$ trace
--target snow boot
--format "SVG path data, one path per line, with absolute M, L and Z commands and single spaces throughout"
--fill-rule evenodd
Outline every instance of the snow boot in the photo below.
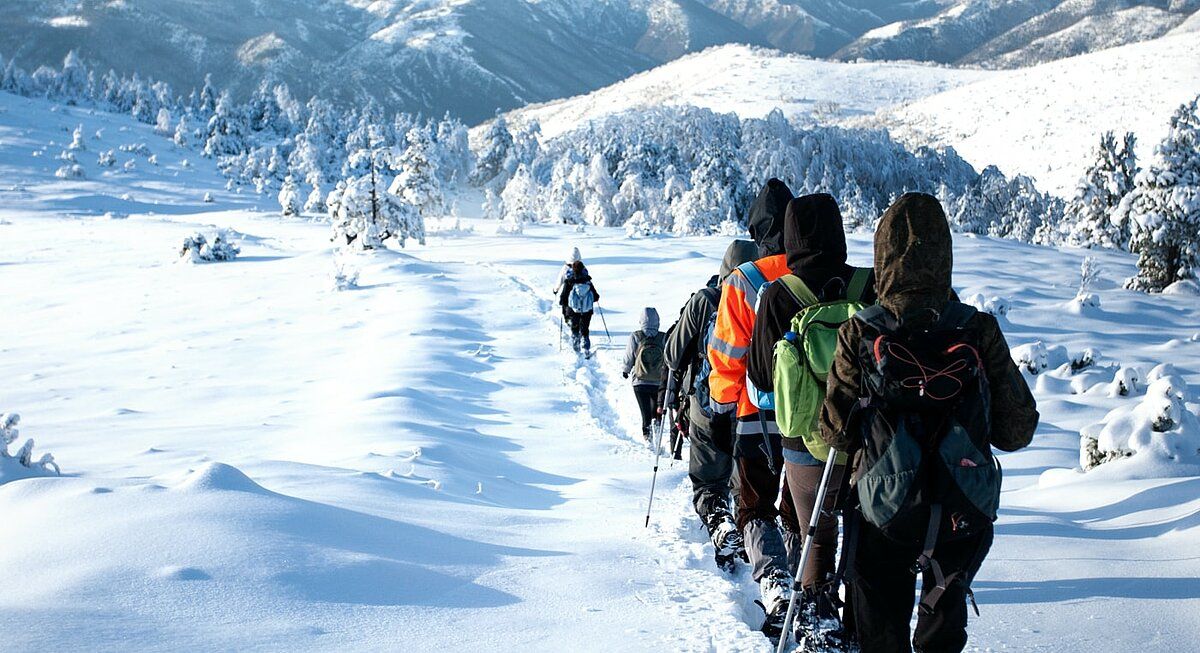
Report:
M 859 653 L 859 648 L 852 633 L 848 632 L 840 618 L 839 613 L 840 600 L 832 593 L 830 588 L 807 588 L 800 598 L 794 625 L 793 634 L 798 645 L 797 650 L 807 653 Z
M 764 610 L 765 618 L 761 631 L 776 645 L 781 637 L 788 607 L 792 594 L 793 577 L 784 569 L 774 569 L 766 575 L 759 581 L 761 597 L 757 603 Z
M 737 527 L 732 515 L 724 511 L 719 511 L 710 516 L 708 526 L 711 540 L 714 546 L 716 563 L 722 570 L 732 573 L 736 568 L 736 564 L 739 559 L 744 562 L 748 560 L 742 533 Z

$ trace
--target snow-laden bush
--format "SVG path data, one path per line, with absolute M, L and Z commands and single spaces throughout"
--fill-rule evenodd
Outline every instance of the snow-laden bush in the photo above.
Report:
M 0 464 L 0 484 L 19 479 L 39 476 L 60 475 L 61 471 L 50 453 L 45 453 L 35 461 L 33 454 L 34 441 L 29 439 L 14 453 L 9 453 L 9 446 L 19 438 L 19 428 L 20 416 L 15 413 L 2 413 L 0 417 Z
M 296 216 L 300 215 L 303 208 L 301 204 L 298 187 L 292 177 L 288 176 L 284 181 L 278 196 L 278 200 L 281 207 L 281 212 L 283 216 Z
M 55 177 L 62 179 L 82 179 L 86 178 L 86 173 L 83 167 L 77 164 L 69 164 L 60 167 L 55 172 Z
M 232 242 L 230 232 L 226 229 L 219 229 L 209 235 L 199 232 L 185 238 L 180 251 L 180 260 L 193 263 L 217 262 L 234 260 L 240 252 L 240 247 Z
M 213 203 L 215 200 L 210 192 L 206 192 L 201 200 L 205 203 Z
M 136 143 L 132 143 L 120 145 L 118 149 L 123 152 L 130 153 L 138 156 L 145 157 L 151 156 L 152 152 L 145 142 L 138 142 Z
M 77 151 L 83 151 L 87 149 L 84 139 L 82 123 L 74 129 L 72 136 L 72 141 L 68 147 L 70 150 Z
M 116 163 L 116 159 L 114 150 L 110 149 L 106 151 L 100 152 L 98 156 L 97 163 L 100 167 L 113 167 Z
M 1087 427 L 1081 432 L 1080 465 L 1086 471 L 1109 462 L 1126 458 L 1137 458 L 1142 470 L 1154 475 L 1168 475 L 1170 466 L 1175 463 L 1200 465 L 1200 421 L 1195 404 L 1190 404 L 1190 389 L 1179 377 L 1159 368 L 1155 368 L 1160 374 L 1151 382 L 1143 399 L 1135 405 L 1121 406 L 1109 412 L 1101 422 Z
M 966 299 L 965 303 L 972 306 L 981 312 L 987 313 L 997 317 L 1002 317 L 1007 316 L 1011 307 L 1011 302 L 1007 299 L 999 296 L 985 297 L 982 293 L 977 293 Z
M 1200 297 L 1200 285 L 1194 280 L 1186 279 L 1172 283 L 1162 290 L 1162 294 L 1166 295 L 1170 295 L 1194 297 Z
M 1058 345 L 1047 345 L 1041 341 L 1036 341 L 1011 348 L 1011 358 L 1017 366 L 1031 374 L 1039 374 L 1048 369 L 1057 368 L 1070 362 L 1070 357 L 1065 347 Z
M 1134 395 L 1141 391 L 1144 375 L 1141 370 L 1135 367 L 1127 366 L 1122 366 L 1115 373 L 1113 379 L 1108 387 L 1108 396 L 1113 398 L 1117 397 Z
M 331 277 L 333 290 L 340 291 L 352 290 L 358 287 L 357 283 L 360 275 L 360 269 L 348 260 L 342 257 L 335 256 L 334 261 L 334 270 Z
M 319 184 L 314 182 L 303 207 L 303 211 L 312 214 L 327 214 L 328 208 L 325 202 L 325 195 Z

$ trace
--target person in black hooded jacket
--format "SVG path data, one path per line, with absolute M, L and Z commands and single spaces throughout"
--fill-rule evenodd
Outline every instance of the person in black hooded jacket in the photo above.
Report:
M 847 264 L 847 247 L 840 210 L 834 198 L 827 194 L 811 194 L 794 199 L 787 206 L 784 223 L 784 247 L 790 273 L 800 278 L 821 302 L 844 299 L 856 268 Z M 761 391 L 774 392 L 774 347 L 789 329 L 791 320 L 804 306 L 782 282 L 776 282 L 767 287 L 760 299 L 749 354 L 748 377 Z M 822 464 L 808 452 L 801 438 L 783 437 L 782 442 L 787 491 L 791 492 L 801 533 L 807 532 L 822 474 Z M 835 520 L 822 519 L 814 539 L 812 553 L 802 574 L 802 586 L 810 591 L 835 570 L 837 546 L 837 524 Z M 873 270 L 859 299 L 868 304 L 875 302 Z M 838 467 L 830 486 L 836 488 L 844 468 Z M 828 495 L 826 507 L 832 507 L 835 497 Z

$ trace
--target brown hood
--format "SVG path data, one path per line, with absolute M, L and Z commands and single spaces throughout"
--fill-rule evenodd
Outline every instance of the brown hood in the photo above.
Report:
M 933 321 L 951 297 L 951 281 L 953 260 L 951 234 L 945 213 L 935 196 L 922 193 L 906 193 L 896 200 L 884 213 L 877 227 L 874 244 L 876 287 L 880 303 L 902 321 L 917 322 Z

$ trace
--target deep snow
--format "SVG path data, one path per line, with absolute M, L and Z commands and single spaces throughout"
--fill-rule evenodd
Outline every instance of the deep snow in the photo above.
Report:
M 0 95 L 0 280 L 0 410 L 22 413 L 22 431 L 54 454 L 65 475 L 0 485 L 1 626 L 5 650 L 564 650 L 763 650 L 753 584 L 744 571 L 730 578 L 717 570 L 689 505 L 684 465 L 664 465 L 651 526 L 642 528 L 652 457 L 638 438 L 633 395 L 619 373 L 619 349 L 644 305 L 656 305 L 666 322 L 717 267 L 727 241 L 721 238 L 627 239 L 617 230 L 530 225 L 521 236 L 493 236 L 494 222 L 444 220 L 431 225 L 428 246 L 352 257 L 359 288 L 331 291 L 334 266 L 326 225 L 257 211 L 253 200 L 224 192 L 208 161 L 179 164 L 186 155 L 119 116 L 47 113 L 43 103 Z M 1143 397 L 1074 392 L 1046 371 L 1032 379 L 1044 419 L 1032 448 L 1001 457 L 1007 473 L 997 543 L 975 585 L 983 615 L 971 624 L 973 650 L 1187 650 L 1200 634 L 1200 478 L 1148 476 L 1135 458 L 1079 475 L 1079 431 Z M 1012 345 L 1041 341 L 1074 354 L 1090 347 L 1103 352 L 1094 382 L 1111 382 L 1119 365 L 1149 368 L 1168 359 L 1193 388 L 1200 382 L 1200 308 L 1194 296 L 1145 296 L 1119 288 L 1133 268 L 1130 256 L 1100 252 L 1099 307 L 1072 308 L 1083 251 L 1047 249 L 985 238 L 957 237 L 955 286 L 963 296 L 998 297 L 1011 308 L 1002 322 Z M 600 290 L 612 346 L 597 318 L 594 338 L 602 347 L 592 363 L 560 351 L 549 289 L 571 244 L 579 245 Z M 142 139 L 159 155 L 159 165 L 106 175 L 81 155 L 89 180 L 56 180 L 54 157 L 81 121 L 87 134 L 106 129 L 88 152 Z M 242 255 L 228 263 L 177 263 L 182 238 L 211 224 L 240 233 Z M 851 236 L 852 260 L 868 261 L 871 235 Z M 64 140 L 34 157 L 51 138 Z

